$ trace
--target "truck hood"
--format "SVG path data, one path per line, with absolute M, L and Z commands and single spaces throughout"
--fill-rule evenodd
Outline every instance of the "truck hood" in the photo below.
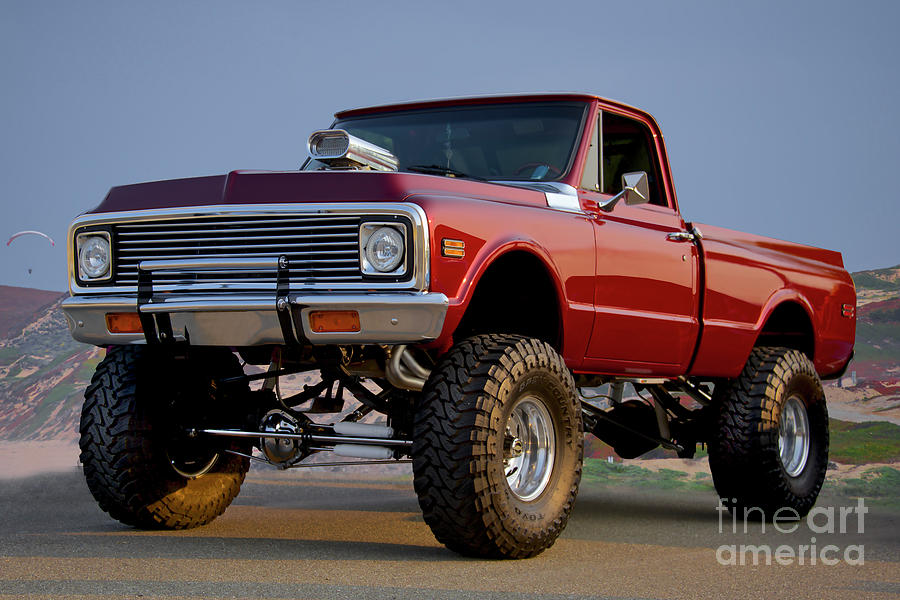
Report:
M 515 186 L 440 176 L 409 173 L 362 171 L 300 171 L 280 172 L 235 171 L 223 175 L 142 183 L 111 188 L 104 200 L 89 214 L 137 210 L 155 210 L 179 207 L 295 203 L 366 202 L 395 202 L 405 200 L 413 196 L 433 196 L 475 198 L 507 203 L 547 207 L 547 198 L 542 191 Z

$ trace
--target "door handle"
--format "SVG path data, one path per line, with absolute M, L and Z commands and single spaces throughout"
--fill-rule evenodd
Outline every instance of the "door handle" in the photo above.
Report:
M 679 241 L 677 242 L 685 241 L 694 242 L 697 238 L 693 233 L 681 231 L 679 232 L 674 232 L 667 234 L 667 239 L 671 241 Z

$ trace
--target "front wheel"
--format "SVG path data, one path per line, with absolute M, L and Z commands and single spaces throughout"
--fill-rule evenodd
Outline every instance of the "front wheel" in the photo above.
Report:
M 523 558 L 536 555 L 552 545 L 566 525 L 581 477 L 583 436 L 580 410 L 571 374 L 553 348 L 539 340 L 512 335 L 478 335 L 456 345 L 434 369 L 417 404 L 415 413 L 413 454 L 414 484 L 424 516 L 438 541 L 463 555 L 502 558 Z
M 213 378 L 242 373 L 236 358 L 229 352 L 204 353 L 189 361 L 176 361 L 147 346 L 111 347 L 98 367 L 86 392 L 80 426 L 80 457 L 88 487 L 102 509 L 124 524 L 149 529 L 183 529 L 205 524 L 222 514 L 238 493 L 249 466 L 248 459 L 227 453 L 202 441 L 187 438 L 178 423 L 187 414 L 198 416 L 222 409 L 215 404 Z
M 762 347 L 754 349 L 741 375 L 717 398 L 718 414 L 717 429 L 709 445 L 709 462 L 715 486 L 723 503 L 742 516 L 771 519 L 779 509 L 794 510 L 799 517 L 807 514 L 814 504 L 825 479 L 829 444 L 828 417 L 822 384 L 810 360 L 800 351 L 778 347 Z

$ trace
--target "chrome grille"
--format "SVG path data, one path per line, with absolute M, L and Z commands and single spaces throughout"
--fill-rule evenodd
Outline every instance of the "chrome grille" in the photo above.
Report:
M 325 136 L 317 140 L 315 150 L 318 155 L 329 156 L 339 156 L 344 154 L 348 151 L 349 143 L 345 137 L 331 136 Z
M 276 258 L 283 255 L 289 259 L 289 282 L 294 285 L 363 282 L 359 264 L 358 236 L 360 217 L 353 215 L 284 215 L 262 216 L 209 216 L 148 222 L 129 222 L 114 225 L 115 286 L 135 286 L 138 281 L 138 263 L 142 261 L 215 259 Z M 275 271 L 220 270 L 193 272 L 167 271 L 153 274 L 153 287 L 189 285 L 194 289 L 215 288 L 225 286 L 236 289 L 273 290 L 276 284 Z

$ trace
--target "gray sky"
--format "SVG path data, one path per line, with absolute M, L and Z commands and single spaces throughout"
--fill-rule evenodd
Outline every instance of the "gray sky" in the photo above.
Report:
M 58 241 L 55 248 L 34 236 L 1 247 L 0 284 L 65 290 L 65 231 L 72 218 L 97 204 L 111 185 L 221 173 L 234 169 L 294 169 L 304 159 L 307 134 L 330 123 L 332 112 L 343 108 L 422 98 L 532 91 L 585 91 L 640 106 L 656 116 L 666 137 L 678 196 L 685 218 L 842 251 L 850 271 L 900 264 L 897 198 L 892 177 L 900 168 L 900 43 L 895 29 L 900 21 L 900 2 L 848 2 L 542 1 L 239 2 L 55 2 L 0 0 L 0 177 L 3 208 L 0 237 L 28 228 L 45 231 Z

